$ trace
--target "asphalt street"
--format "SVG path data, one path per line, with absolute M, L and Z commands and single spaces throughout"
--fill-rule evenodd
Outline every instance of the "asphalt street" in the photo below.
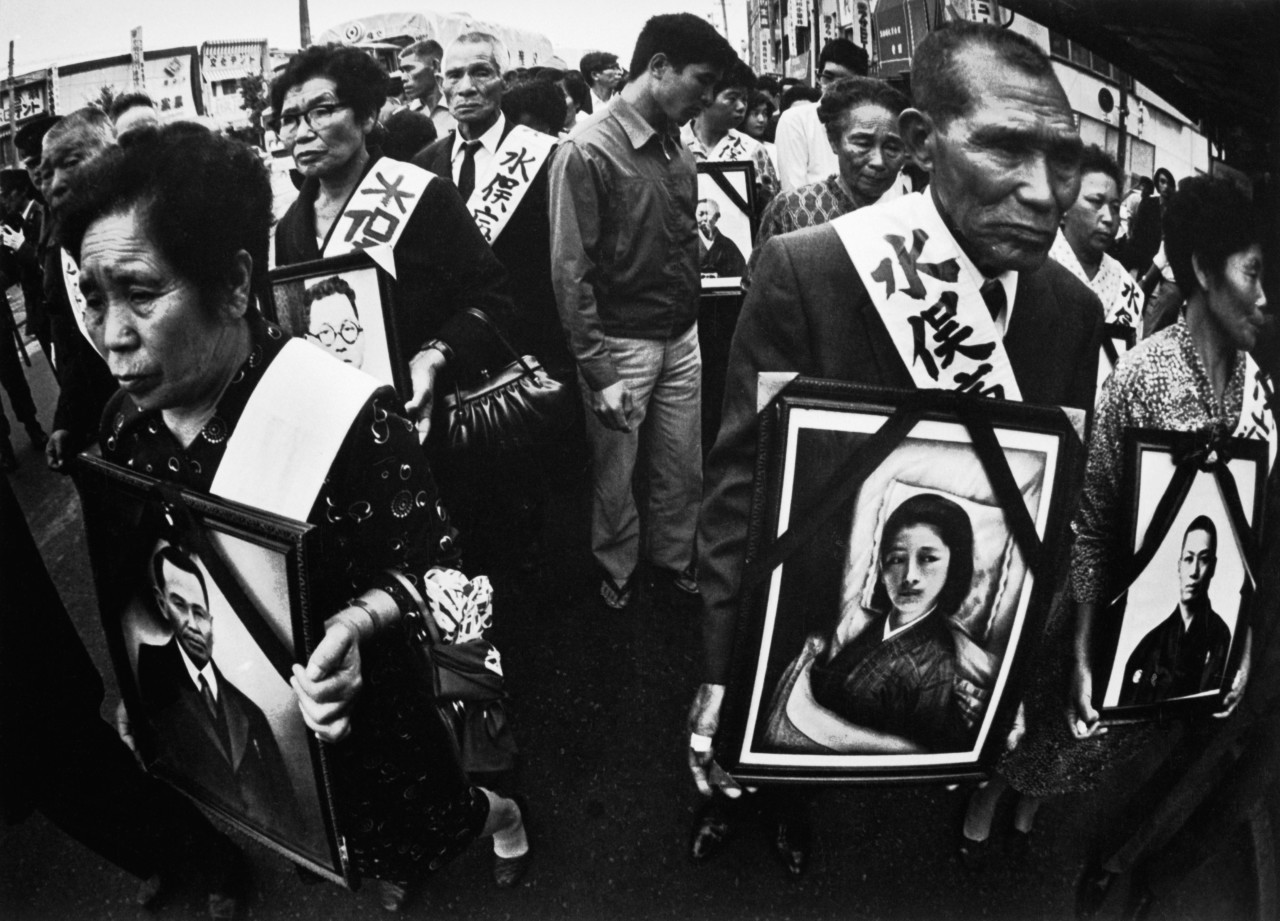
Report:
M 848 787 L 821 791 L 812 804 L 816 840 L 809 872 L 796 883 L 786 880 L 760 829 L 744 827 L 720 856 L 698 866 L 687 858 L 687 837 L 697 798 L 684 764 L 684 715 L 698 680 L 698 612 L 651 591 L 627 614 L 608 612 L 596 603 L 587 551 L 585 474 L 555 496 L 543 540 L 543 565 L 532 575 L 501 584 L 495 639 L 502 652 L 512 699 L 511 714 L 523 754 L 519 786 L 529 795 L 534 861 L 523 886 L 503 892 L 492 887 L 487 841 L 480 843 L 432 878 L 406 912 L 406 917 L 486 921 L 519 919 L 1064 919 L 1072 917 L 1075 880 L 1111 817 L 1151 766 L 1128 768 L 1096 795 L 1060 797 L 1042 807 L 1027 855 L 1008 857 L 997 839 L 991 865 L 980 876 L 967 873 L 954 853 L 967 789 L 950 790 L 938 785 Z M 0 918 L 15 921 L 112 918 L 166 921 L 205 917 L 203 894 L 179 883 L 153 914 L 133 905 L 137 882 L 36 816 L 17 826 L 0 827 Z M 118 697 L 98 618 L 76 493 L 68 479 L 47 470 L 18 428 L 14 439 L 22 466 L 10 476 L 43 555 L 84 642 L 108 683 L 103 713 L 113 712 Z M 368 919 L 382 915 L 373 885 L 353 893 L 330 883 L 306 885 L 283 857 L 243 838 L 256 883 L 244 917 L 256 919 Z M 1242 920 L 1252 916 L 1253 856 L 1246 838 L 1171 893 L 1157 918 Z M 45 426 L 49 425 L 57 393 L 47 362 L 36 349 L 29 374 Z M 1120 917 L 1123 886 L 1109 900 L 1102 918 Z M 1009 826 L 1006 807 L 996 828 Z

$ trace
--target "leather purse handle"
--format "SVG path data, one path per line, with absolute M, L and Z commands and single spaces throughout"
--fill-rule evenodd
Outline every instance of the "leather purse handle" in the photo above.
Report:
M 475 307 L 467 307 L 462 311 L 471 316 L 485 326 L 503 346 L 515 362 L 520 364 L 527 374 L 533 374 L 534 370 L 526 361 L 524 357 L 517 352 L 503 334 L 499 328 L 485 312 Z

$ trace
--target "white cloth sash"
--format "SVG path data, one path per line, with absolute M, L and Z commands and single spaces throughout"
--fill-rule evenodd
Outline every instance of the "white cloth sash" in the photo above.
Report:
M 957 263 L 958 246 L 925 196 L 928 192 L 911 194 L 845 215 L 832 222 L 898 352 L 918 388 L 952 390 L 1019 401 L 1021 397 L 1001 336 L 974 281 Z
M 517 124 L 507 133 L 477 179 L 473 191 L 465 206 L 486 240 L 492 245 L 503 231 L 557 143 L 556 138 Z
M 1265 440 L 1268 444 L 1269 455 L 1268 470 L 1274 465 L 1277 455 L 1278 443 L 1276 419 L 1273 412 L 1269 411 L 1268 402 L 1274 393 L 1274 387 L 1267 374 L 1258 367 L 1251 355 L 1246 354 L 1244 388 L 1241 415 L 1234 435 L 1238 437 Z
M 1060 229 L 1048 255 L 1091 288 L 1103 303 L 1106 323 L 1129 327 L 1141 332 L 1141 320 L 1145 299 L 1140 285 L 1131 278 L 1118 261 L 1104 253 L 1099 269 L 1092 280 L 1088 278 L 1074 251 Z
M 215 495 L 298 521 L 306 521 L 337 454 L 356 417 L 381 383 L 375 378 L 336 359 L 321 348 L 300 339 L 290 339 L 269 366 L 251 396 L 231 436 L 210 490 Z
M 78 328 L 87 341 L 92 345 L 93 341 L 88 331 L 84 315 L 87 305 L 86 299 L 80 289 L 78 280 L 79 274 L 79 266 L 65 248 L 60 248 L 62 275 L 66 292 L 71 306 L 73 316 Z
M 393 250 L 422 198 L 423 193 L 433 177 L 432 173 L 414 165 L 385 157 L 378 160 L 366 174 L 334 223 L 322 254 L 326 258 L 363 250 L 394 278 L 396 274 Z

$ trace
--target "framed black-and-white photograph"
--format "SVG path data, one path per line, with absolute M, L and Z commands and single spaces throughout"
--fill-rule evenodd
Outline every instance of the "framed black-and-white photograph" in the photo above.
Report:
M 1149 719 L 1216 710 L 1231 685 L 1241 655 L 1253 585 L 1250 570 L 1252 532 L 1262 513 L 1267 461 L 1266 442 L 1234 438 L 1222 446 L 1218 464 L 1206 464 L 1207 453 L 1186 451 L 1186 435 L 1139 430 L 1126 432 L 1125 494 L 1132 497 L 1123 550 L 1133 558 L 1119 561 L 1120 583 L 1115 588 L 1116 599 L 1099 621 L 1112 629 L 1099 640 L 1103 660 L 1095 670 L 1095 700 L 1100 700 L 1103 721 Z
M 739 290 L 757 231 L 754 164 L 747 162 L 698 162 L 698 198 L 696 214 L 702 287 L 703 292 L 721 289 Z
M 301 338 L 326 350 L 340 360 L 364 371 L 403 394 L 409 394 L 407 356 L 403 355 L 396 333 L 394 318 L 394 286 L 391 276 L 365 253 L 359 252 L 275 269 L 270 274 L 273 303 L 265 312 L 288 335 Z
M 1104 325 L 1102 349 L 1099 359 L 1097 371 L 1097 393 L 1100 400 L 1103 385 L 1113 372 L 1121 357 L 1136 345 L 1136 331 L 1133 327 L 1122 324 L 1108 323 Z
M 1077 475 L 1083 449 L 1068 418 L 1059 410 L 937 392 L 897 392 L 800 378 L 786 387 L 765 413 L 750 532 L 749 560 L 722 731 L 721 765 L 741 780 L 851 781 L 898 779 L 949 779 L 977 775 L 1001 753 L 1019 697 L 1018 689 L 1053 591 L 1049 574 L 1064 551 L 1070 480 Z
M 308 580 L 317 550 L 312 527 L 196 493 L 158 486 L 155 480 L 84 455 L 81 484 L 88 544 L 105 634 L 136 743 L 147 769 L 241 830 L 305 866 L 336 881 L 352 883 L 343 856 L 326 753 L 304 723 L 288 679 L 293 662 L 305 662 L 315 643 L 307 612 Z

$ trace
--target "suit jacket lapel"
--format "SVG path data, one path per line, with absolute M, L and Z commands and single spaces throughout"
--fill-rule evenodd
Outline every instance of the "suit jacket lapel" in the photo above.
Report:
M 238 693 L 215 665 L 214 672 L 217 678 L 219 690 L 219 705 L 226 721 L 231 748 L 229 754 L 233 770 L 238 771 L 243 760 L 248 744 L 249 728 L 247 718 L 238 700 Z

